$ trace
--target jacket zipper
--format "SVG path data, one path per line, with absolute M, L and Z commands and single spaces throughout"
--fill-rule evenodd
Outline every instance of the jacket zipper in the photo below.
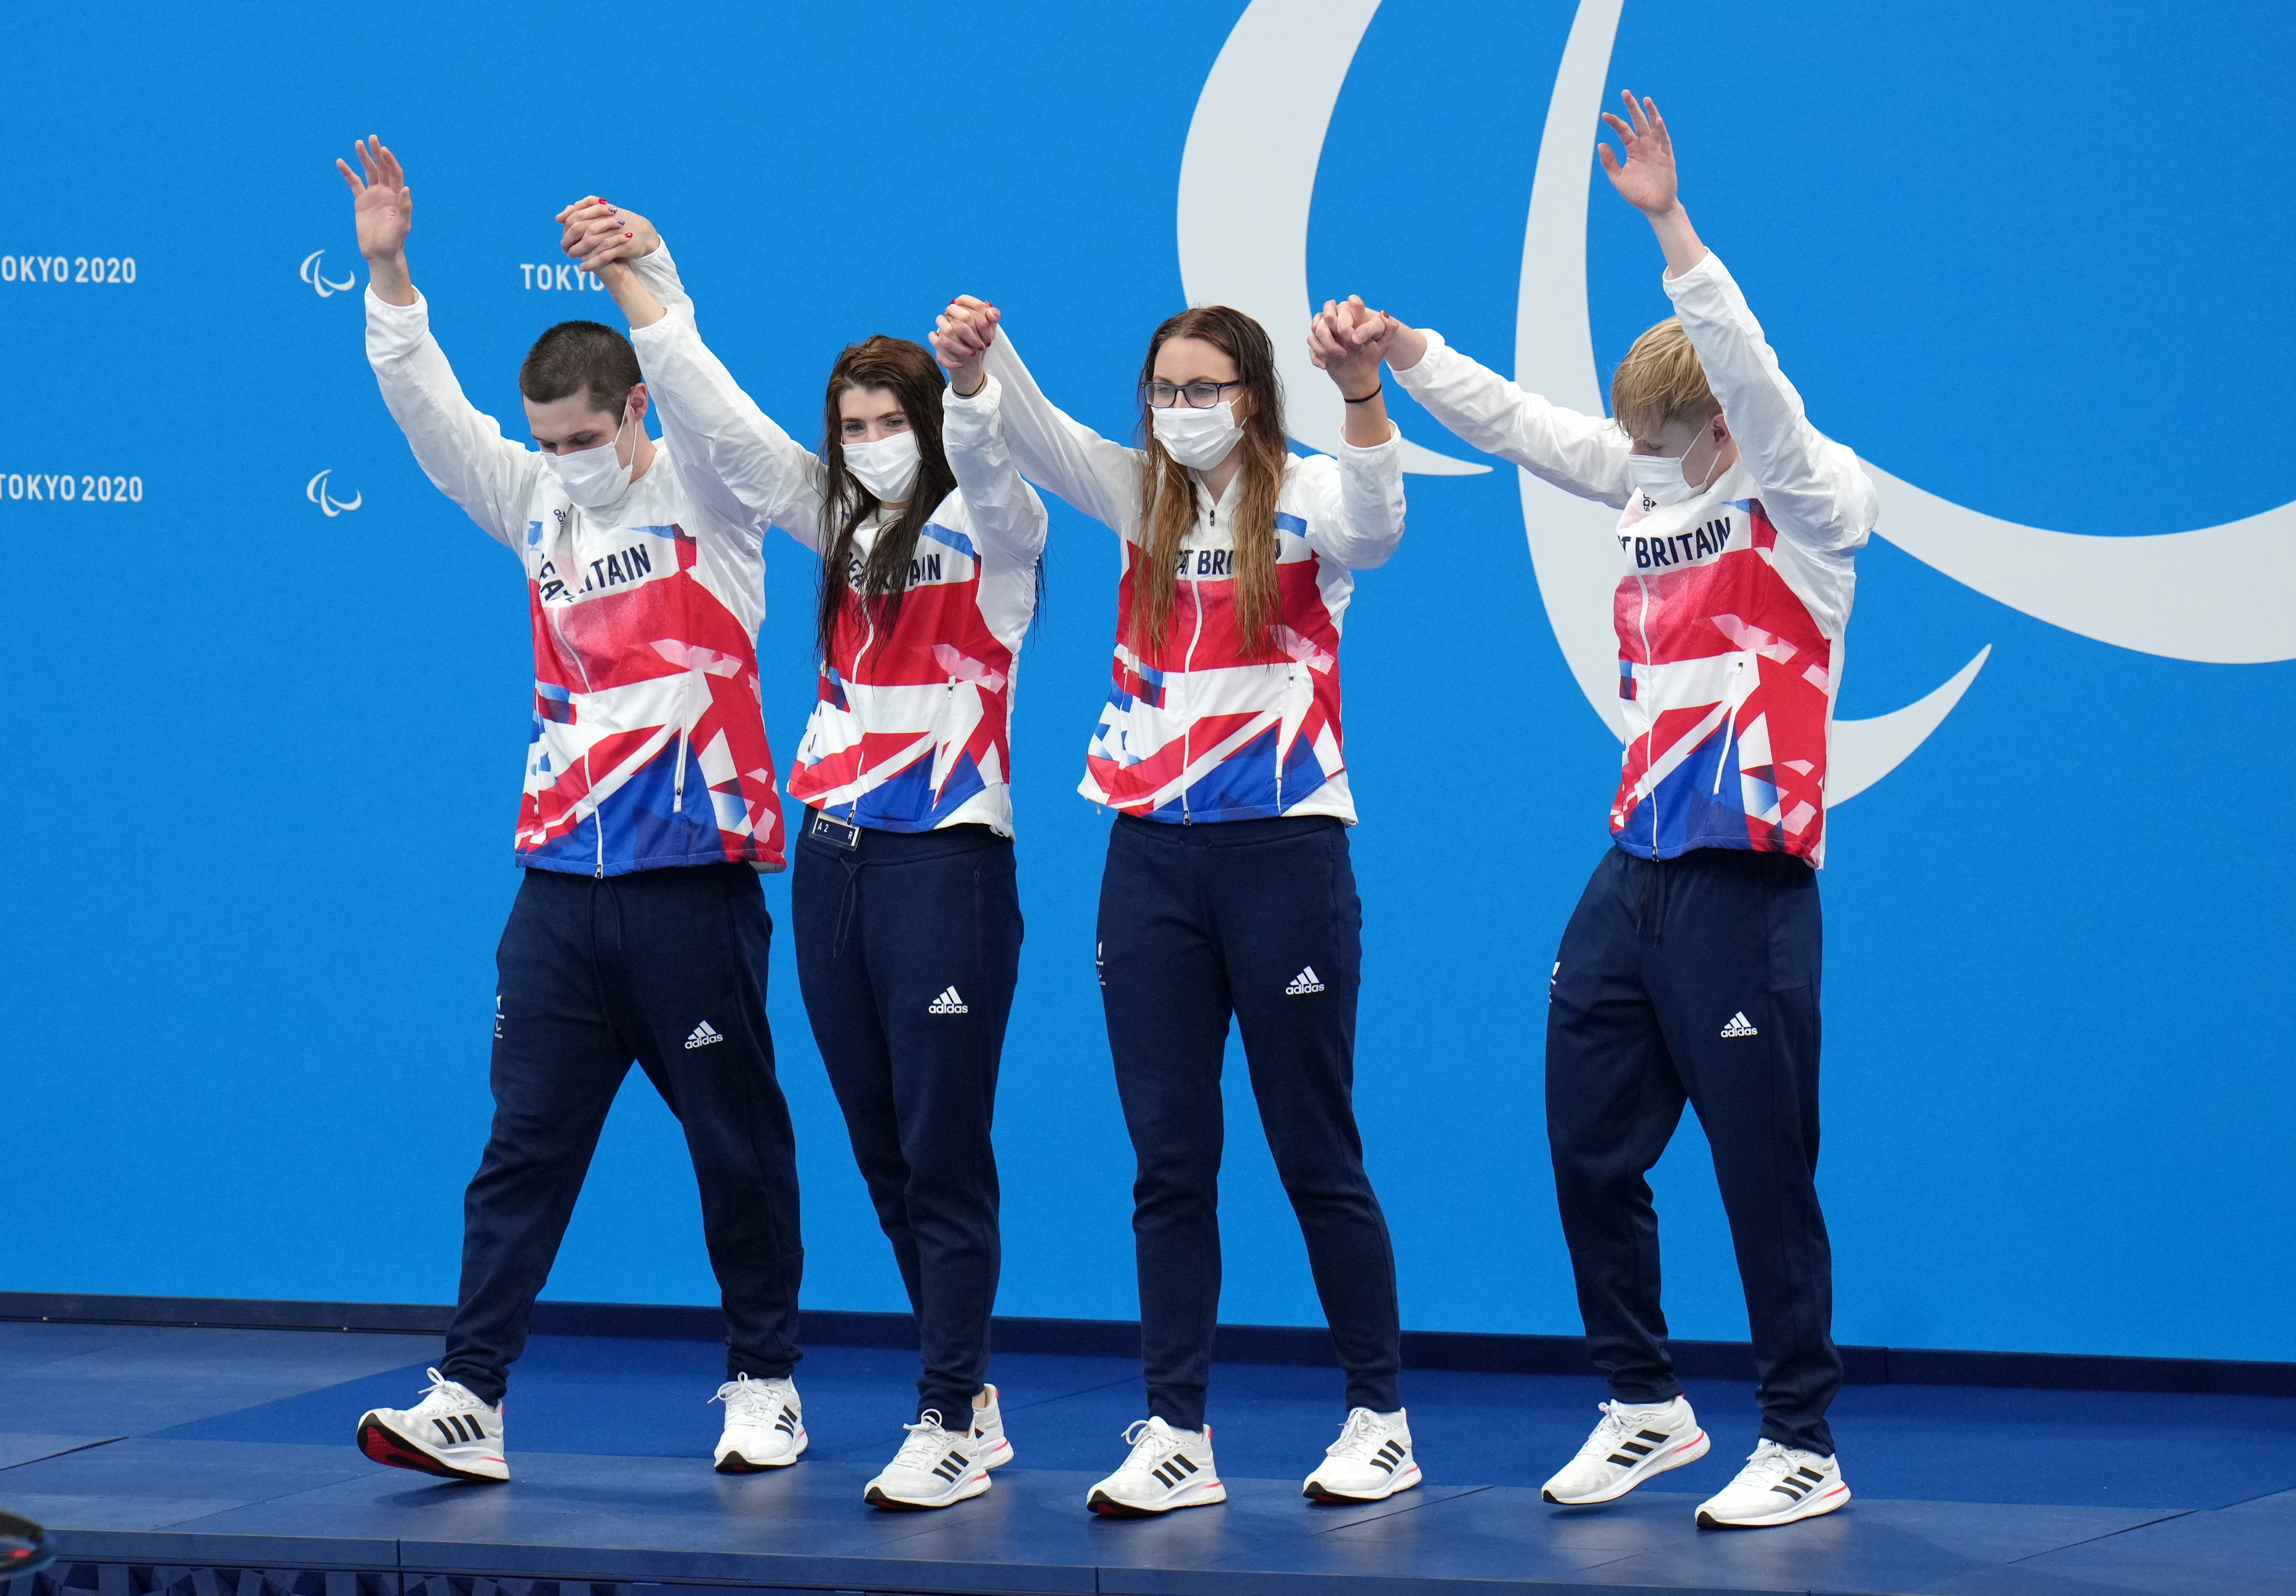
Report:
M 1192 824 L 1192 811 L 1189 800 L 1190 784 L 1189 772 L 1193 765 L 1192 739 L 1193 719 L 1192 711 L 1184 727 L 1184 757 L 1181 778 L 1183 783 L 1182 794 L 1183 825 Z M 1193 659 L 1201 633 L 1202 608 L 1200 582 L 1190 581 L 1189 587 L 1194 608 L 1194 623 L 1189 645 L 1184 658 L 1182 677 L 1185 682 L 1193 670 Z M 1210 513 L 1209 526 L 1217 529 L 1217 506 Z M 1184 547 L 1184 560 L 1187 555 Z
M 596 846 L 594 876 L 600 880 L 605 875 L 603 840 L 603 809 L 595 801 L 589 748 L 586 746 L 583 755 L 586 792 L 592 797 L 594 834 Z M 574 651 L 566 638 L 561 619 L 554 613 L 551 623 L 562 650 L 570 655 L 583 679 L 586 698 L 594 691 L 578 651 Z M 580 507 L 569 505 L 567 530 L 567 548 L 576 573 L 581 571 L 578 549 Z
M 862 596 L 855 592 L 855 604 L 865 628 L 864 639 L 854 658 L 853 670 L 848 679 L 849 692 L 857 694 L 859 671 L 875 639 L 873 617 Z M 865 725 L 862 731 L 862 739 L 855 745 L 857 749 L 854 795 L 849 806 L 848 823 L 857 827 L 858 802 L 863 792 L 861 785 L 865 776 Z M 883 530 L 882 524 L 877 530 L 880 534 Z
M 697 671 L 689 665 L 681 702 L 679 733 L 674 785 L 674 812 L 682 814 L 693 707 L 692 699 Z
M 1647 618 L 1649 601 L 1647 578 L 1636 577 L 1641 597 L 1637 623 L 1644 653 L 1644 669 L 1648 671 L 1651 651 L 1647 631 Z M 1639 692 L 1636 700 L 1644 715 L 1645 722 L 1645 770 L 1647 776 L 1654 753 L 1654 718 L 1646 697 Z M 1660 846 L 1657 828 L 1658 810 L 1653 802 L 1652 819 L 1652 859 L 1655 861 L 1660 859 Z M 1645 676 L 1645 686 L 1650 679 Z

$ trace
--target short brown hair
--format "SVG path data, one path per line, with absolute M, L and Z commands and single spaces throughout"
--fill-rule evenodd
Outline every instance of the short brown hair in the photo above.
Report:
M 594 321 L 579 320 L 562 323 L 549 328 L 535 342 L 520 368 L 519 383 L 523 398 L 542 405 L 586 391 L 592 407 L 602 413 L 619 415 L 632 389 L 643 381 L 639 362 L 628 340 L 615 329 Z
M 1709 418 L 1722 409 L 1709 385 L 1698 356 L 1677 318 L 1668 318 L 1649 328 L 1636 340 L 1614 373 L 1611 396 L 1613 416 L 1634 438 L 1648 441 L 1675 420 Z

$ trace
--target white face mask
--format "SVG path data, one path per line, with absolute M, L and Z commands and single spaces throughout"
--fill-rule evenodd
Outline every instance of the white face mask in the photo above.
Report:
M 845 443 L 842 455 L 847 468 L 882 504 L 906 504 L 919 475 L 922 462 L 915 430 L 907 428 L 874 441 Z
M 1224 401 L 1208 408 L 1195 408 L 1181 405 L 1151 409 L 1153 434 L 1165 449 L 1184 465 L 1201 471 L 1211 469 L 1226 458 L 1242 435 L 1242 425 L 1234 417 L 1233 401 Z
M 565 495 L 578 507 L 602 512 L 616 505 L 627 493 L 632 482 L 636 452 L 633 448 L 631 464 L 625 465 L 618 458 L 620 439 L 630 420 L 628 406 L 611 441 L 578 451 L 544 455 L 544 464 Z
M 1718 445 L 1701 481 L 1693 483 L 1686 478 L 1685 463 L 1702 440 L 1711 440 L 1710 426 L 1695 435 L 1680 456 L 1630 454 L 1628 461 L 1630 475 L 1637 491 L 1660 507 L 1685 502 L 1706 490 L 1715 478 L 1724 448 Z

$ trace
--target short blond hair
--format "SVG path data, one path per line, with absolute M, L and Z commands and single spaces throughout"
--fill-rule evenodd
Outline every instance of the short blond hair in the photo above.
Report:
M 1711 392 L 1697 354 L 1677 318 L 1668 318 L 1652 326 L 1636 340 L 1614 373 L 1611 395 L 1613 416 L 1634 438 L 1648 441 L 1675 420 L 1710 418 L 1722 408 Z

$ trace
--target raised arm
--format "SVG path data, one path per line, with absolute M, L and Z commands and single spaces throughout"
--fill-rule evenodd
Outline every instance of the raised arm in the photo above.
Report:
M 398 159 L 376 137 L 356 144 L 361 171 L 339 159 L 337 166 L 355 197 L 354 217 L 360 251 L 369 263 L 366 341 L 368 356 L 387 407 L 404 432 L 424 473 L 491 536 L 514 548 L 521 546 L 528 502 L 541 468 L 539 455 L 504 437 L 496 423 L 470 405 L 428 325 L 428 306 L 412 283 L 405 250 L 412 222 L 412 195 Z
M 694 316 L 694 307 L 658 229 L 645 218 L 593 194 L 563 209 L 555 218 L 562 226 L 562 249 L 585 270 L 598 275 L 605 266 L 618 260 L 628 263 L 652 300 L 662 309 Z
M 1046 399 L 1001 331 L 999 312 L 968 294 L 956 299 L 939 319 L 931 340 L 944 364 L 954 369 L 965 366 L 996 380 L 1001 390 L 997 403 L 1008 447 L 1020 471 L 1080 511 L 1128 537 L 1136 531 L 1141 452 L 1107 440 L 1067 415 Z
M 1401 386 L 1449 429 L 1475 448 L 1509 460 L 1562 490 L 1617 507 L 1625 506 L 1631 486 L 1627 462 L 1632 442 L 1613 422 L 1555 406 L 1451 348 L 1436 331 L 1393 323 L 1388 345 L 1390 369 Z
M 1600 160 L 1618 192 L 1648 218 L 1667 261 L 1664 284 L 1745 463 L 1761 488 L 1764 507 L 1780 529 L 1826 549 L 1855 547 L 1865 540 L 1879 518 L 1878 490 L 1850 449 L 1820 434 L 1807 420 L 1801 398 L 1787 379 L 1733 277 L 1699 238 L 1679 199 L 1678 176 L 1669 131 L 1653 102 L 1624 93 L 1628 119 L 1606 111 L 1603 117 L 1626 150 L 1623 161 L 1606 144 L 1598 144 Z
M 619 213 L 633 224 L 611 229 L 623 236 L 599 244 L 582 259 L 585 269 L 594 270 L 628 317 L 632 339 L 678 470 L 719 514 L 741 524 L 777 524 L 810 547 L 820 547 L 819 462 L 761 411 L 699 336 L 692 308 L 657 233 L 635 213 Z M 580 243 L 570 223 L 567 247 L 574 253 Z
M 1292 467 L 1312 483 L 1332 482 L 1330 496 L 1321 513 L 1311 515 L 1308 537 L 1318 552 L 1351 569 L 1365 569 L 1384 564 L 1398 546 L 1405 530 L 1405 497 L 1398 432 L 1385 413 L 1380 368 L 1390 350 L 1393 325 L 1390 319 L 1354 300 L 1328 302 L 1311 323 L 1308 338 L 1311 360 L 1332 378 L 1348 405 L 1335 473 L 1314 459 Z
M 1004 559 L 1016 565 L 1032 564 L 1045 547 L 1049 517 L 1038 496 L 1020 473 L 1004 437 L 1000 413 L 1001 383 L 975 373 L 980 383 L 967 395 L 954 383 L 943 393 L 943 446 L 978 537 Z

